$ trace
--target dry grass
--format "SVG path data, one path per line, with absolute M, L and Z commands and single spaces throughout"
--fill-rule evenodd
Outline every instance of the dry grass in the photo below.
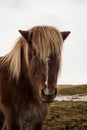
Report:
M 51 111 L 47 119 L 44 124 L 44 129 L 42 130 L 87 130 L 87 103 L 85 102 L 54 102 L 51 106 Z
M 69 101 L 71 102 L 54 102 L 51 106 L 51 111 L 47 119 L 44 124 L 44 129 L 42 130 L 87 130 L 87 102 L 75 102 Z M 66 95 L 83 94 L 83 93 L 87 94 L 87 84 L 83 85 L 58 85 L 59 94 Z
M 86 95 L 87 93 L 87 84 L 83 85 L 59 85 L 58 88 L 58 92 L 59 90 L 58 94 L 67 95 L 81 94 L 85 93 Z

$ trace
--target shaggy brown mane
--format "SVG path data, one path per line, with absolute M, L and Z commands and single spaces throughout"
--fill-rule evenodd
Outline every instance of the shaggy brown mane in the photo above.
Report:
M 25 57 L 26 64 L 28 67 L 29 62 L 28 64 L 28 53 L 29 47 L 24 38 L 20 37 L 22 38 L 19 38 L 16 44 L 10 53 L 9 53 L 0 59 L 0 67 L 3 68 L 4 64 L 7 68 L 8 67 L 10 73 L 10 77 L 12 78 L 16 78 L 18 81 L 20 73 L 21 69 L 21 52 L 23 48 L 24 57 Z
M 53 27 L 45 26 L 38 26 L 34 27 L 32 29 L 28 30 L 29 34 L 32 34 L 32 44 L 34 49 L 36 50 L 38 56 L 39 54 L 40 58 L 41 60 L 42 58 L 43 62 L 50 53 L 56 54 L 55 53 L 59 55 L 60 54 L 63 40 L 61 35 L 60 31 Z M 24 56 L 27 67 L 28 67 L 29 63 L 29 56 L 28 58 L 29 50 L 29 46 L 25 39 L 22 37 L 20 37 L 17 42 L 15 46 L 13 47 L 12 51 L 0 59 L 0 65 L 2 68 L 5 64 L 6 67 L 7 65 L 11 76 L 9 77 L 14 78 L 16 78 L 18 81 L 20 73 L 21 69 L 21 49 L 23 49 Z

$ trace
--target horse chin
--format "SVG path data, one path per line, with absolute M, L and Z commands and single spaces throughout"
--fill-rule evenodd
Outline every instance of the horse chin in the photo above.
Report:
M 45 94 L 45 89 L 42 89 L 41 92 L 41 97 L 43 102 L 45 103 L 49 103 L 53 102 L 57 94 L 57 89 L 55 87 L 55 90 L 53 94 Z
M 45 103 L 51 103 L 55 100 L 46 100 L 42 99 L 42 102 Z

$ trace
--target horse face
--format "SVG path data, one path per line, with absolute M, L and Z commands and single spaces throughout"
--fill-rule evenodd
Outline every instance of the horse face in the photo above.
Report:
M 46 68 L 45 80 L 44 85 L 46 87 L 42 88 L 41 93 L 42 98 L 44 102 L 52 102 L 54 98 L 55 98 L 57 94 L 57 90 L 56 86 L 58 73 L 60 61 L 59 62 L 59 57 L 55 54 L 51 54 L 50 56 L 46 58 L 46 62 L 45 67 L 46 65 L 45 69 Z
M 35 50 L 31 51 L 32 54 L 31 55 L 32 58 L 31 59 L 30 67 L 34 67 L 31 69 L 30 76 L 32 73 L 31 80 L 31 81 L 34 87 L 35 85 L 37 89 L 38 87 L 39 93 L 39 94 L 41 98 L 44 102 L 52 102 L 55 97 L 56 97 L 57 93 L 56 82 L 57 84 L 57 77 L 60 63 L 59 56 L 55 54 L 50 54 L 50 56 L 47 56 L 45 60 L 44 61 L 44 62 L 40 59 L 39 54 L 36 53 Z
M 55 51 L 55 53 L 51 52 L 51 50 L 49 54 L 45 53 L 46 54 L 44 60 L 39 56 L 41 56 L 40 53 L 44 55 L 44 50 L 49 50 L 49 45 L 48 48 L 42 49 L 42 52 L 41 50 L 37 52 L 34 47 L 32 43 L 33 39 L 32 41 L 33 37 L 32 39 L 33 34 L 28 32 L 29 31 L 23 31 L 19 30 L 19 31 L 26 40 L 28 42 L 30 50 L 29 53 L 30 60 L 29 69 L 29 80 L 30 80 L 33 87 L 37 89 L 34 90 L 38 91 L 41 98 L 44 102 L 52 102 L 55 97 L 57 94 L 57 90 L 56 86 L 58 73 L 60 69 L 61 56 L 62 55 L 58 53 L 60 52 Z M 66 32 L 61 32 L 61 35 L 63 42 L 69 34 L 70 32 L 68 31 Z M 39 33 L 40 29 L 39 31 L 35 32 L 36 37 L 34 37 L 34 43 L 36 42 L 37 38 L 37 36 L 39 40 L 40 38 L 42 34 L 43 33 Z M 39 44 L 38 48 L 40 48 L 41 44 Z M 39 43 L 37 42 L 35 46 Z M 47 44 L 42 45 L 44 46 Z M 52 35 L 54 33 L 53 31 Z M 46 34 L 43 35 L 46 36 Z M 55 47 L 56 49 L 56 44 Z M 55 36 L 57 36 L 56 34 Z M 50 36 L 49 37 L 50 39 Z M 62 47 L 62 44 L 61 45 Z

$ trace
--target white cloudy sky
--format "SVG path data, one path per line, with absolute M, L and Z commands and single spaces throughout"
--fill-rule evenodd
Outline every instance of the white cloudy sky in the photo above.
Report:
M 61 74 L 58 81 L 62 84 L 80 84 L 87 83 L 87 0 L 0 0 L 0 54 L 1 56 L 6 54 L 12 48 L 15 43 L 16 39 L 21 35 L 18 32 L 19 29 L 27 29 L 33 26 L 38 25 L 52 25 L 58 28 L 62 31 L 68 30 L 72 32 L 71 33 L 70 35 L 67 39 L 64 44 L 63 50 L 62 61 L 62 67 Z

